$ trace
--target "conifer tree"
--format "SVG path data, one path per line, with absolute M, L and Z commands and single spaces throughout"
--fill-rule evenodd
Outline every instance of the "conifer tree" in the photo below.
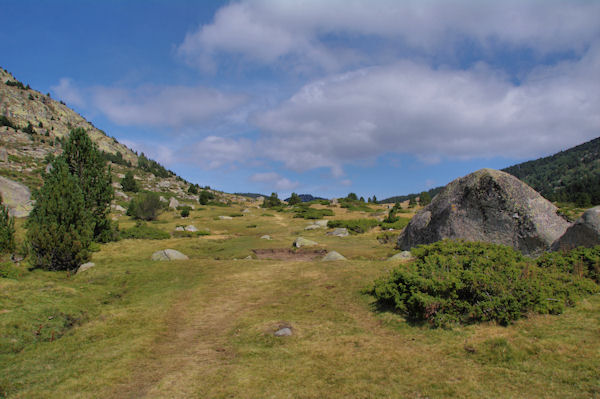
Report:
M 91 140 L 83 128 L 76 128 L 71 131 L 68 139 L 64 146 L 64 150 L 62 156 L 65 160 L 70 173 L 77 178 L 85 201 L 85 206 L 92 218 L 93 234 L 94 239 L 98 241 L 109 241 L 112 235 L 110 222 L 108 216 L 113 195 L 112 180 L 110 169 L 106 167 L 106 162 L 95 144 Z
M 135 179 L 132 171 L 127 171 L 121 182 L 122 189 L 125 191 L 132 192 L 137 192 L 139 191 L 139 187 Z
M 93 235 L 93 224 L 91 215 L 86 205 L 81 187 L 76 177 L 71 174 L 64 158 L 58 157 L 53 163 L 53 169 L 46 175 L 43 187 L 38 191 L 34 193 L 35 205 L 29 217 L 27 237 L 29 242 L 33 265 L 48 270 L 74 270 L 81 264 L 89 259 L 89 248 Z
M 302 203 L 302 200 L 298 194 L 294 192 L 295 193 L 292 193 L 288 202 L 289 205 L 296 205 Z
M 14 222 L 14 218 L 9 215 L 9 211 L 7 207 L 2 204 L 2 198 L 0 194 L 0 252 L 13 251 L 15 246 L 14 236 L 15 232 Z

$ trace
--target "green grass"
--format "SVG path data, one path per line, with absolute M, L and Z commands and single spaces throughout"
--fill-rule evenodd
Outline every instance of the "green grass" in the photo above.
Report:
M 27 271 L 26 266 L 1 266 L 0 291 L 0 398 L 91 398 L 158 397 L 239 398 L 389 398 L 483 398 L 533 397 L 588 398 L 600 395 L 598 375 L 598 349 L 600 345 L 600 295 L 591 296 L 557 316 L 533 315 L 507 327 L 484 323 L 444 330 L 410 324 L 399 314 L 376 310 L 373 298 L 360 292 L 397 265 L 383 260 L 391 253 L 394 242 L 379 244 L 376 230 L 341 238 L 326 235 L 326 229 L 304 231 L 307 222 L 286 212 L 263 217 L 258 210 L 232 220 L 213 220 L 235 210 L 211 205 L 184 221 L 172 210 L 147 225 L 169 232 L 182 223 L 210 229 L 211 235 L 158 240 L 140 239 L 103 244 L 92 257 L 97 266 L 75 276 L 60 272 Z M 299 234 L 318 242 L 322 248 L 338 251 L 351 260 L 343 262 L 319 262 L 242 260 L 258 248 L 288 248 Z M 189 261 L 151 262 L 152 252 L 170 247 L 189 255 Z M 271 334 L 281 325 L 291 325 L 295 335 L 278 339 Z M 336 215 L 357 219 L 361 214 L 335 208 Z M 135 226 L 135 221 L 120 216 L 121 231 Z M 23 237 L 22 222 L 17 221 L 17 237 Z M 259 239 L 269 233 L 271 241 Z

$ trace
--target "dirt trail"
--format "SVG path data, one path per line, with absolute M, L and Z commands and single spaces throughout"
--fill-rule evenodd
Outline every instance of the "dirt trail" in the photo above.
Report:
M 163 397 L 167 391 L 170 397 L 192 397 L 200 376 L 209 376 L 215 373 L 217 363 L 221 365 L 234 355 L 226 346 L 227 334 L 236 323 L 236 318 L 242 309 L 246 311 L 260 305 L 261 282 L 270 281 L 272 272 L 260 271 L 257 282 L 242 280 L 237 275 L 221 276 L 219 281 L 209 281 L 205 284 L 182 293 L 170 309 L 164 322 L 165 332 L 157 337 L 151 352 L 143 359 L 135 364 L 134 370 L 128 383 L 114 387 L 106 396 L 112 398 L 153 398 Z M 239 286 L 239 281 L 247 281 L 244 287 Z

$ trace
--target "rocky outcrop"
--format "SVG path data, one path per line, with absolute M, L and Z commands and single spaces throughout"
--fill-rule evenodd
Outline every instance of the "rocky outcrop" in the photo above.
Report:
M 579 246 L 592 247 L 600 244 L 600 206 L 597 206 L 588 210 L 571 226 L 567 230 L 564 235 L 559 238 L 552 246 L 552 250 L 556 251 L 561 250 L 569 250 Z
M 154 253 L 151 258 L 154 261 L 162 261 L 181 260 L 185 260 L 190 259 L 186 255 L 176 250 L 170 249 L 166 249 L 164 250 L 158 251 Z
M 483 169 L 449 183 L 435 198 L 431 203 L 415 215 L 398 239 L 398 247 L 404 251 L 420 244 L 427 244 L 446 239 L 461 239 L 469 241 L 480 241 L 508 245 L 526 254 L 537 254 L 549 248 L 552 243 L 566 231 L 568 224 L 565 220 L 557 215 L 557 208 L 526 184 L 509 174 L 491 169 Z
M 339 261 L 346 260 L 346 258 L 342 255 L 336 251 L 330 251 L 327 255 L 323 257 L 322 261 Z
M 17 217 L 27 217 L 33 208 L 33 202 L 31 199 L 31 191 L 24 185 L 4 177 L 0 176 L 0 195 L 1 193 L 3 203 L 9 208 L 9 215 Z
M 299 237 L 294 241 L 293 246 L 297 248 L 305 247 L 309 247 L 318 245 L 318 243 L 314 241 L 301 237 Z

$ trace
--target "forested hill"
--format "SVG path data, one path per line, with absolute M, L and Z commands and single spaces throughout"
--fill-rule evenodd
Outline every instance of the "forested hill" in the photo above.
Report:
M 600 137 L 551 156 L 525 162 L 502 170 L 513 175 L 528 184 L 550 201 L 573 202 L 580 206 L 600 205 Z

